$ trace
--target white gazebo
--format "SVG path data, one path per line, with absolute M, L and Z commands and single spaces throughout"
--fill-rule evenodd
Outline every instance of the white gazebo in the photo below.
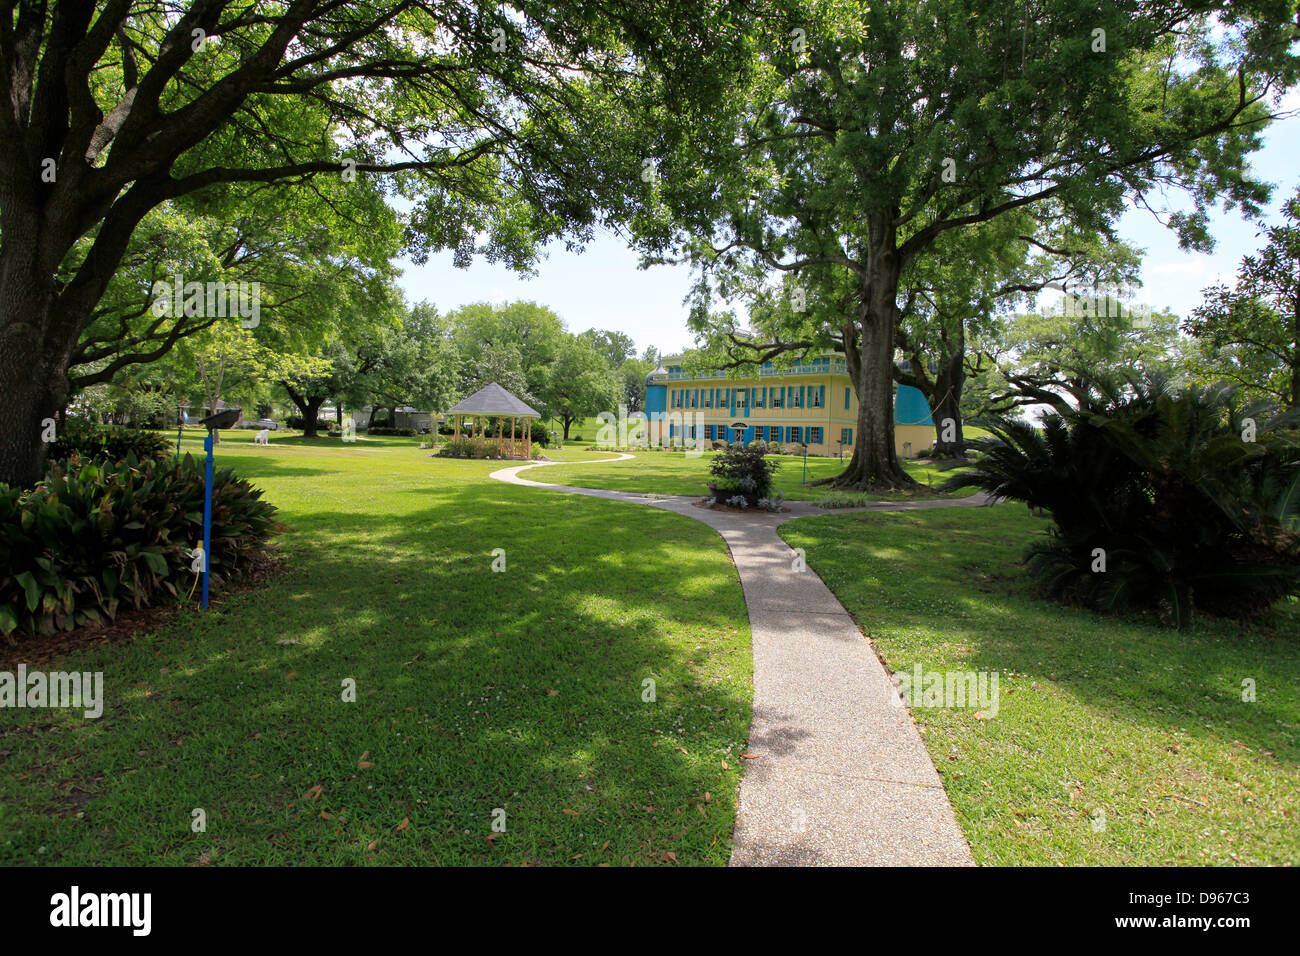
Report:
M 483 430 L 485 419 L 497 418 L 497 434 L 495 440 L 502 453 L 514 457 L 531 458 L 531 420 L 540 418 L 540 414 L 494 381 L 446 411 L 453 421 L 455 438 L 460 439 L 462 418 L 471 419 L 471 437 L 485 437 Z M 504 437 L 504 423 L 507 418 L 512 422 L 509 438 Z M 523 439 L 516 439 L 516 424 L 523 421 Z

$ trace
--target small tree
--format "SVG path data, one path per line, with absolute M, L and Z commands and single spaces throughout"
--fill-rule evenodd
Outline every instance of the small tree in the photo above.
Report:
M 1220 283 L 1204 291 L 1205 301 L 1184 324 L 1184 329 L 1212 350 L 1208 369 L 1272 397 L 1285 406 L 1300 408 L 1300 187 L 1283 208 L 1284 223 L 1263 229 L 1268 242 L 1260 253 L 1243 257 L 1234 289 Z
M 619 388 L 606 358 L 594 347 L 589 339 L 581 336 L 570 336 L 561 346 L 549 374 L 544 397 L 548 412 L 561 422 L 564 440 L 568 441 L 571 425 L 575 422 L 603 411 L 612 410 L 618 401 Z

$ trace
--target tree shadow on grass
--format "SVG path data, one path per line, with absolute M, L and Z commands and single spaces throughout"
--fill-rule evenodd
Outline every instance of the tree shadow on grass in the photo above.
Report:
M 395 517 L 367 506 L 310 516 L 316 530 L 280 581 L 117 647 L 89 651 L 67 666 L 106 671 L 105 717 L 91 722 L 62 712 L 36 749 L 8 757 L 7 803 L 17 819 L 6 862 L 29 862 L 78 863 L 381 863 L 385 864 L 726 862 L 740 759 L 749 722 L 750 650 L 743 598 L 721 543 L 709 528 L 666 514 L 595 500 L 572 510 L 530 489 L 475 485 L 446 488 L 429 507 Z M 59 811 L 58 792 L 91 791 L 79 817 Z M 207 832 L 191 833 L 192 809 L 206 812 Z M 495 547 L 505 548 L 505 571 L 492 571 Z M 346 680 L 356 681 L 356 703 L 343 701 Z
M 1300 709 L 1300 609 L 1295 601 L 1277 607 L 1261 624 L 1249 626 L 1208 618 L 1186 634 L 1161 626 L 1152 616 L 1111 616 L 1055 603 L 1038 591 L 1021 561 L 1035 531 L 1046 530 L 1047 523 L 1003 508 L 852 516 L 841 532 L 824 534 L 823 544 L 832 549 L 836 565 L 853 555 L 859 581 L 852 581 L 846 566 L 828 569 L 828 580 L 870 634 L 933 632 L 973 649 L 968 661 L 978 670 L 1010 672 L 1067 689 L 1097 711 L 1162 734 L 1174 726 L 1191 736 L 1233 740 L 1292 766 L 1300 765 L 1300 740 L 1296 732 Z M 1243 677 L 1256 681 L 1257 700 L 1242 701 Z M 873 559 L 862 562 L 865 541 Z

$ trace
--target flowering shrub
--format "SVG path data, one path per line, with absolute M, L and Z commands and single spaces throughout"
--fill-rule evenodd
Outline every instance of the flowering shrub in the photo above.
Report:
M 740 448 L 736 447 L 720 452 L 714 456 L 710 464 L 710 471 L 714 478 L 708 488 L 715 498 L 726 492 L 737 492 L 745 501 L 746 506 L 755 506 L 760 498 L 769 497 L 773 477 L 780 463 L 768 458 L 766 447 Z

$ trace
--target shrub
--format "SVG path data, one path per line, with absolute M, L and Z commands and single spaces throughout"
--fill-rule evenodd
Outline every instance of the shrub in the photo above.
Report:
M 723 491 L 740 491 L 749 505 L 756 505 L 758 499 L 769 496 L 772 479 L 779 465 L 777 461 L 767 458 L 765 448 L 741 448 L 737 447 L 716 453 L 710 463 L 710 473 L 715 477 L 709 486 L 710 492 L 716 497 Z
M 402 427 L 375 426 L 368 429 L 368 435 L 373 436 L 408 437 L 414 437 L 417 433 L 414 428 Z
M 501 459 L 505 457 L 501 449 L 494 440 L 480 437 L 464 437 L 443 442 L 437 454 L 440 457 L 447 457 L 481 459 Z
M 181 462 L 141 461 L 131 454 L 123 462 L 84 461 L 75 456 L 65 463 L 53 463 L 44 482 L 26 494 L 0 484 L 0 632 L 48 633 L 112 619 L 122 604 L 140 608 L 183 596 L 194 581 L 189 551 L 202 541 L 205 465 L 188 455 Z M 214 473 L 210 566 L 211 583 L 219 586 L 264 553 L 269 538 L 284 529 L 275 518 L 276 508 L 261 499 L 261 492 L 226 468 Z
M 97 460 L 121 461 L 133 454 L 139 460 L 167 458 L 172 449 L 168 438 L 157 432 L 114 426 L 100 426 L 84 419 L 68 418 L 59 428 L 55 440 L 50 447 L 47 460 L 51 462 L 65 461 L 75 454 L 84 461 Z
M 1057 408 L 1036 428 L 1022 421 L 1001 418 L 990 421 L 992 436 L 971 442 L 980 455 L 972 469 L 945 482 L 944 490 L 974 485 L 998 498 L 1019 500 L 1050 513 L 1054 524 L 1048 540 L 1032 547 L 1026 559 L 1031 572 L 1053 597 L 1107 611 L 1126 608 L 1155 610 L 1162 619 L 1181 628 L 1192 624 L 1196 609 L 1238 619 L 1253 617 L 1300 588 L 1300 455 L 1294 412 L 1266 421 L 1264 407 L 1238 408 L 1233 388 L 1223 385 L 1174 393 L 1159 376 L 1087 382 L 1071 390 L 1077 409 L 1048 392 L 1032 394 Z

